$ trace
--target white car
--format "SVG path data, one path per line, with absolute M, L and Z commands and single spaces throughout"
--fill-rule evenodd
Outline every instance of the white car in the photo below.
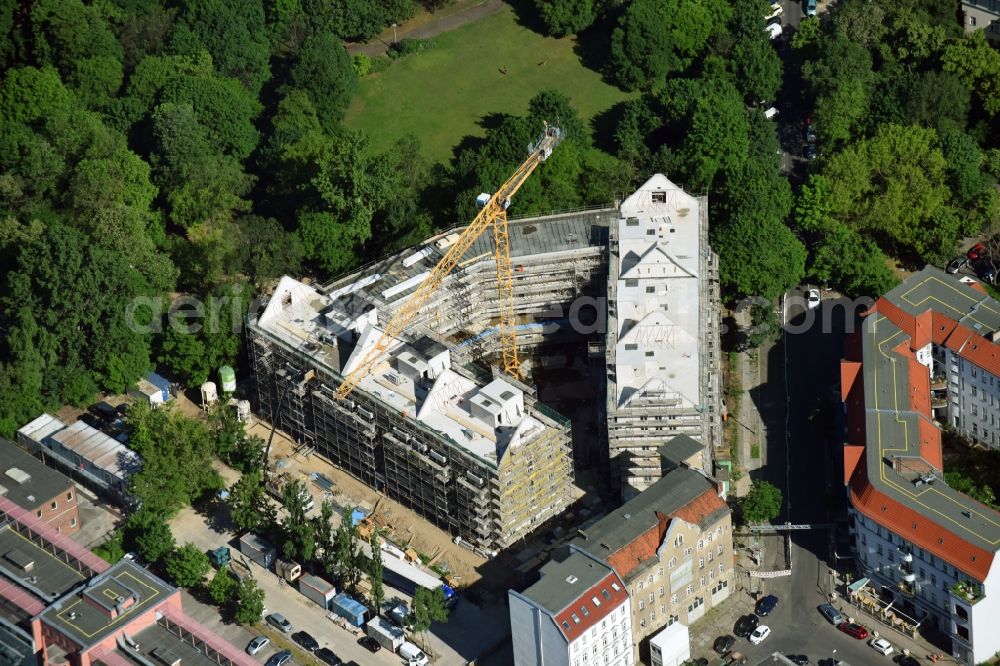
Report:
M 765 16 L 765 20 L 769 20 L 776 17 L 783 15 L 783 9 L 780 3 L 775 2 L 771 4 L 771 10 L 769 14 Z
M 773 23 L 768 25 L 767 25 L 765 29 L 769 36 L 771 40 L 777 39 L 782 33 L 782 26 L 778 23 Z
M 886 656 L 890 655 L 893 651 L 892 645 L 884 638 L 874 638 L 869 643 L 870 647 L 871 647 L 878 652 Z
M 815 288 L 810 288 L 807 292 L 807 305 L 810 310 L 819 306 L 821 301 L 820 291 Z
M 771 631 L 768 625 L 760 625 L 749 635 L 749 640 L 753 645 L 757 645 L 764 641 L 768 637 Z

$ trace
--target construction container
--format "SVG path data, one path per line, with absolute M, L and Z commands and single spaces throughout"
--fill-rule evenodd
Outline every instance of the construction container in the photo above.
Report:
M 276 558 L 276 549 L 270 542 L 255 534 L 251 533 L 247 533 L 240 538 L 240 552 L 259 564 L 266 569 L 270 569 Z
M 298 580 L 299 591 L 305 596 L 325 609 L 330 609 L 330 602 L 336 595 L 336 590 L 333 584 L 317 576 L 307 574 L 301 576 Z
M 277 559 L 275 565 L 275 570 L 277 575 L 286 581 L 293 582 L 300 577 L 302 569 L 300 565 L 293 561 Z
M 389 613 L 389 615 L 393 621 L 400 626 L 405 626 L 410 616 L 410 609 L 404 604 L 398 604 L 397 606 L 393 607 Z
M 366 632 L 368 636 L 374 639 L 384 648 L 394 653 L 405 640 L 405 635 L 403 630 L 399 627 L 381 617 L 375 617 L 366 624 Z
M 333 597 L 330 601 L 330 610 L 344 619 L 353 626 L 360 627 L 364 626 L 367 609 L 363 604 L 352 598 L 345 593 L 341 593 Z

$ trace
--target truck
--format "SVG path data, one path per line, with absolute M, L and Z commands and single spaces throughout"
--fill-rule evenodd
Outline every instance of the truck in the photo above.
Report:
M 307 574 L 300 577 L 298 580 L 299 591 L 305 596 L 325 609 L 329 609 L 331 600 L 336 596 L 336 590 L 334 585 L 319 577 Z
M 381 617 L 374 617 L 366 624 L 366 631 L 367 635 L 376 641 L 384 648 L 394 653 L 405 640 L 405 635 L 403 630 L 396 625 Z
M 301 574 L 301 565 L 293 561 L 280 559 L 275 560 L 275 571 L 278 576 L 288 582 L 293 582 L 299 578 Z
M 266 569 L 270 569 L 276 558 L 277 551 L 271 543 L 259 536 L 253 533 L 246 533 L 240 539 L 239 546 L 240 552 L 259 564 Z
M 357 627 L 362 627 L 365 622 L 365 616 L 367 612 L 367 608 L 362 604 L 345 593 L 341 593 L 333 597 L 330 603 L 330 609 L 335 615 L 345 619 L 351 625 Z
M 436 576 L 410 563 L 383 546 L 382 550 L 383 568 L 383 579 L 385 583 L 411 596 L 415 594 L 417 586 L 433 590 L 440 587 L 443 591 L 447 608 L 454 607 L 458 600 L 458 594 L 456 590 L 444 583 Z
M 428 657 L 415 645 L 405 640 L 398 648 L 398 652 L 407 664 L 407 666 L 426 666 L 429 662 Z

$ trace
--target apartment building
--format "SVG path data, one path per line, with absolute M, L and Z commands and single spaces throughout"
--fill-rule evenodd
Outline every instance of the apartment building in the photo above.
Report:
M 641 651 L 645 653 L 647 639 L 664 627 L 680 622 L 689 627 L 709 610 L 730 596 L 734 583 L 734 560 L 731 511 L 721 495 L 721 484 L 695 469 L 679 467 L 668 472 L 650 487 L 593 525 L 581 531 L 572 544 L 611 565 L 627 586 L 632 602 L 632 650 L 637 661 Z
M 983 30 L 988 40 L 995 44 L 1000 42 L 1000 0 L 962 0 L 961 4 L 964 26 L 967 33 L 977 30 Z
M 453 362 L 448 347 L 426 333 L 393 340 L 379 369 L 365 378 L 347 400 L 338 401 L 333 394 L 341 381 L 382 337 L 375 308 L 356 317 L 329 294 L 286 276 L 282 279 L 264 311 L 252 324 L 249 334 L 263 413 L 278 419 L 278 425 L 338 465 L 483 551 L 493 552 L 524 536 L 561 511 L 573 500 L 573 470 L 568 421 L 536 404 L 529 387 L 499 375 L 487 376 Z
M 115 666 L 146 666 L 153 663 L 217 666 L 253 666 L 256 661 L 182 613 L 180 591 L 128 559 L 112 566 L 5 497 L 0 498 L 0 634 L 16 639 L 16 644 L 4 639 L 2 662 L 13 663 L 30 661 L 55 666 L 89 666 L 99 664 Z
M 718 276 L 718 262 L 708 243 L 708 197 L 692 197 L 659 173 L 621 203 L 609 237 L 606 423 L 612 478 L 618 482 L 625 500 L 652 486 L 662 474 L 658 448 L 675 435 L 685 434 L 703 444 L 702 468 L 709 472 L 712 452 L 721 443 L 721 399 L 718 370 L 720 354 Z
M 540 580 L 522 592 L 508 591 L 515 666 L 629 666 L 635 663 L 631 647 L 631 620 L 628 590 L 612 567 L 580 549 L 571 546 L 557 553 L 541 570 Z
M 1000 566 L 996 554 L 1000 545 L 1000 513 L 951 488 L 944 482 L 940 422 L 948 422 L 977 441 L 992 446 L 998 404 L 990 385 L 996 383 L 997 336 L 1000 331 L 1000 307 L 974 279 L 951 276 L 928 266 L 879 299 L 866 316 L 862 326 L 848 341 L 841 367 L 841 393 L 845 408 L 844 480 L 848 493 L 858 568 L 887 599 L 893 599 L 893 609 L 925 627 L 933 626 L 952 638 L 951 655 L 962 664 L 980 663 L 1000 651 L 1000 634 L 996 630 L 996 618 L 1000 613 Z
M 80 518 L 77 502 L 77 490 L 70 479 L 43 464 L 37 459 L 8 440 L 0 437 L 0 470 L 0 494 L 53 527 L 60 534 L 70 534 L 80 530 Z

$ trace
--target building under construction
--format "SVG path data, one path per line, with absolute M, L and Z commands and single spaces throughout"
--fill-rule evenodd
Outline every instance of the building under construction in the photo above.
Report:
M 534 387 L 488 368 L 501 344 L 496 326 L 500 311 L 493 243 L 485 234 L 475 242 L 377 363 L 348 396 L 338 400 L 337 389 L 382 337 L 382 331 L 461 235 L 461 227 L 435 236 L 421 246 L 382 260 L 326 285 L 311 285 L 286 277 L 281 280 L 262 313 L 251 315 L 248 328 L 249 355 L 256 378 L 257 411 L 297 440 L 360 479 L 484 551 L 500 550 L 561 512 L 575 497 L 570 421 L 538 402 Z M 588 336 L 603 377 L 605 324 L 616 320 L 603 306 L 609 266 L 609 229 L 616 235 L 623 212 L 616 206 L 602 209 L 510 221 L 508 226 L 519 353 L 527 374 L 551 346 Z M 693 220 L 703 224 L 708 216 L 704 205 L 692 208 Z M 684 431 L 704 442 L 703 431 L 685 427 Z M 704 403 L 718 395 L 705 388 Z

